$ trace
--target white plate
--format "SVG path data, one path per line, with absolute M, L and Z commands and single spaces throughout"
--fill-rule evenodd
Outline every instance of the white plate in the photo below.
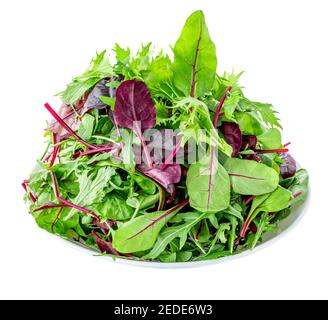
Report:
M 310 197 L 310 190 L 308 190 L 306 201 L 295 207 L 287 218 L 283 220 L 278 223 L 279 231 L 276 233 L 267 233 L 262 237 L 263 241 L 257 245 L 254 249 L 245 250 L 238 254 L 224 257 L 212 260 L 197 261 L 185 262 L 174 262 L 170 263 L 160 262 L 142 261 L 132 260 L 120 258 L 115 258 L 115 259 L 110 256 L 102 256 L 103 259 L 108 259 L 113 262 L 142 267 L 165 268 L 185 268 L 205 266 L 211 265 L 228 261 L 245 256 L 274 243 L 275 240 L 279 239 L 283 235 L 294 228 L 301 219 L 305 213 L 308 208 Z M 77 248 L 84 251 L 88 251 L 92 253 L 96 253 L 93 250 L 78 243 L 64 240 L 67 243 L 71 246 Z

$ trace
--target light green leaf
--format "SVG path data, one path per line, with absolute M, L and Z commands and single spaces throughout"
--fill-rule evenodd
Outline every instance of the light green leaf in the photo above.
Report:
M 110 219 L 117 220 L 126 220 L 132 217 L 133 213 L 134 213 L 134 209 L 128 205 L 123 197 L 119 193 L 115 192 L 111 192 L 108 196 L 99 203 L 95 203 L 92 207 L 95 213 L 101 217 L 101 220 L 106 220 Z
M 171 209 L 166 211 L 159 211 L 151 213 L 146 213 L 144 216 L 140 216 L 121 225 L 119 227 L 115 232 L 113 236 L 113 247 L 118 251 L 122 253 L 129 253 L 148 250 L 152 248 L 157 238 L 160 231 L 167 222 L 182 208 L 181 204 Z
M 81 175 L 78 176 L 78 180 L 80 187 L 79 194 L 71 201 L 76 205 L 84 207 L 91 207 L 94 203 L 98 203 L 102 200 L 105 195 L 105 191 L 104 190 L 108 183 L 111 177 L 115 174 L 115 170 L 110 167 L 104 167 L 95 172 L 91 172 L 88 170 L 84 170 Z M 77 209 L 71 209 L 69 213 L 65 218 L 66 220 L 70 219 L 73 215 L 77 213 Z
M 82 139 L 86 140 L 90 139 L 93 133 L 95 121 L 95 118 L 91 115 L 86 113 L 83 117 L 82 120 L 82 121 L 78 129 L 78 134 Z
M 215 79 L 217 63 L 215 46 L 210 37 L 205 21 L 204 15 L 202 11 L 196 11 L 187 19 L 179 38 L 174 47 L 174 62 L 173 66 L 174 80 L 175 86 L 187 96 L 200 97 L 211 90 Z
M 243 98 L 239 103 L 240 107 L 245 111 L 249 111 L 258 115 L 262 118 L 265 124 L 269 127 L 274 128 L 272 127 L 282 128 L 276 115 L 277 112 L 274 110 L 272 105 L 271 104 L 256 102 L 251 101 L 244 97 Z
M 178 237 L 186 239 L 186 238 L 190 229 L 207 216 L 207 214 L 203 213 L 197 212 L 197 217 L 190 221 L 188 221 L 180 225 L 166 228 L 161 232 L 152 250 L 142 258 L 147 259 L 154 259 L 160 255 L 165 249 L 168 244 L 173 240 Z M 184 213 L 183 215 L 188 215 L 188 213 Z M 180 250 L 182 247 L 180 244 Z
M 217 160 L 216 156 L 213 153 L 213 157 L 207 156 L 201 161 L 191 165 L 188 171 L 186 183 L 189 197 L 190 197 L 190 206 L 201 212 L 218 212 L 227 208 L 230 203 L 230 182 L 229 177 L 226 171 Z
M 235 112 L 235 117 L 240 127 L 241 132 L 246 135 L 259 135 L 263 133 L 263 130 L 260 123 L 251 113 L 243 112 Z
M 264 150 L 265 149 L 277 149 L 281 147 L 282 145 L 281 138 L 281 134 L 279 130 L 275 128 L 270 128 L 262 134 L 257 137 L 258 141 L 262 144 Z
M 277 187 L 279 182 L 279 176 L 277 172 L 273 169 L 265 165 L 252 160 L 245 160 L 234 158 L 228 158 L 224 164 L 224 167 L 227 171 L 230 177 L 230 179 L 234 192 L 245 195 L 259 195 L 267 193 L 274 191 Z
M 115 100 L 117 99 L 105 96 L 100 96 L 99 99 L 105 104 L 111 107 L 112 110 L 114 110 L 115 104 Z
M 251 221 L 256 218 L 257 214 L 261 212 L 277 212 L 282 210 L 288 207 L 292 194 L 290 191 L 280 186 L 278 186 L 272 193 L 261 195 L 254 198 L 247 220 L 246 227 L 248 227 Z
M 80 76 L 74 78 L 72 82 L 67 86 L 66 90 L 58 94 L 63 99 L 66 104 L 72 104 L 79 100 L 84 94 L 101 80 L 112 75 L 113 73 L 113 69 L 110 63 L 109 58 L 105 50 L 99 54 L 97 53 L 96 57 L 92 60 L 90 65 L 88 69 Z

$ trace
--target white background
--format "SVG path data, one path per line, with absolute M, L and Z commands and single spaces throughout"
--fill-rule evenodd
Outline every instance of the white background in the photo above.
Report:
M 327 79 L 328 69 L 327 58 L 328 2 L 324 0 L 218 1 L 167 0 L 163 1 L 86 0 L 26 1 L 11 0 L 0 3 L 0 54 L 1 122 L 0 231 L 0 298 L 32 298 L 176 299 L 283 298 L 328 298 L 328 273 L 327 240 L 328 235 L 327 186 Z M 308 202 L 306 215 L 292 231 L 268 247 L 245 257 L 228 262 L 201 268 L 170 270 L 135 267 L 117 264 L 106 258 L 93 257 L 89 252 L 78 250 L 37 227 L 22 201 L 23 191 L 19 183 L 26 177 L 43 149 L 43 128 L 49 116 L 43 107 L 45 101 L 56 103 L 53 94 L 63 89 L 73 76 L 84 71 L 95 51 L 112 48 L 115 42 L 135 48 L 142 42 L 152 41 L 169 51 L 169 44 L 174 44 L 187 16 L 196 9 L 204 10 L 213 41 L 217 44 L 219 70 L 247 70 L 241 81 L 249 98 L 273 103 L 280 113 L 284 130 L 284 142 L 291 141 L 291 152 L 303 166 L 309 170 L 311 177 L 311 197 Z

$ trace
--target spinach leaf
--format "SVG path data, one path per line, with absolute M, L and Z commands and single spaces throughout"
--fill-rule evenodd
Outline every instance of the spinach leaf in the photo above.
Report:
M 253 135 L 257 136 L 262 134 L 264 132 L 260 122 L 256 117 L 250 113 L 244 112 L 235 112 L 235 117 L 239 125 L 241 132 L 246 135 Z
M 261 212 L 275 212 L 280 211 L 284 209 L 289 206 L 290 201 L 292 194 L 290 191 L 280 186 L 278 186 L 276 190 L 272 193 L 258 196 L 254 198 L 250 212 L 242 228 L 241 232 L 241 236 L 244 237 L 246 233 L 248 227 L 251 221 Z
M 184 206 L 188 203 L 188 199 L 178 205 L 166 211 L 159 211 L 152 213 L 146 213 L 145 215 L 138 217 L 123 224 L 116 230 L 113 236 L 113 247 L 118 251 L 122 253 L 129 253 L 148 250 L 152 248 L 155 242 L 160 231 L 167 222 Z
M 259 195 L 271 192 L 277 188 L 279 181 L 279 176 L 277 172 L 273 169 L 263 164 L 250 160 L 245 160 L 234 158 L 228 158 L 224 164 L 224 167 L 228 173 L 230 177 L 232 187 L 234 191 L 239 194 L 248 195 Z
M 275 128 L 270 128 L 262 134 L 257 137 L 258 141 L 262 144 L 264 150 L 265 149 L 279 149 L 282 145 L 281 138 L 281 134 L 279 130 Z
M 200 161 L 191 165 L 188 171 L 186 183 L 189 197 L 190 197 L 190 205 L 195 209 L 202 212 L 218 212 L 227 208 L 230 203 L 230 184 L 229 177 L 225 169 L 218 161 L 215 155 L 211 152 L 211 156 L 207 156 Z
M 180 36 L 173 49 L 174 55 L 173 71 L 174 77 L 174 82 L 177 88 L 183 92 L 185 96 L 198 97 L 202 96 L 211 90 L 215 79 L 217 63 L 215 46 L 210 37 L 205 21 L 204 15 L 202 11 L 196 11 L 187 19 Z

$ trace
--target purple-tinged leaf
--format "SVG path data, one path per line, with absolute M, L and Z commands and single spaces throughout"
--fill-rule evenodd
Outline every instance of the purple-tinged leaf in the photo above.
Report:
M 163 129 L 159 130 L 149 130 L 144 133 L 144 137 L 147 142 L 147 148 L 151 156 L 153 164 L 162 164 L 164 160 L 173 152 L 175 148 L 181 140 L 181 136 L 178 136 L 177 132 L 171 129 Z M 141 147 L 135 144 L 134 149 L 135 159 L 136 163 L 140 164 L 146 161 L 144 151 L 141 155 L 140 149 L 137 149 Z M 191 150 L 184 150 L 188 148 L 181 148 L 176 155 L 176 159 L 183 159 L 185 153 Z
M 228 93 L 232 90 L 232 86 L 229 86 L 225 91 L 220 101 L 215 114 L 213 122 L 213 125 L 215 129 L 217 128 L 219 117 L 224 103 L 227 97 Z
M 66 123 L 62 117 L 58 115 L 52 107 L 47 103 L 46 102 L 45 107 L 51 114 L 55 119 L 61 127 L 65 129 L 65 135 L 67 134 L 73 137 L 82 144 L 86 146 L 91 149 L 95 149 L 96 147 L 90 144 L 76 134 L 72 128 Z
M 161 185 L 171 194 L 174 190 L 174 184 L 179 183 L 181 179 L 181 166 L 178 164 L 170 164 L 164 169 L 163 170 L 161 165 L 156 166 L 152 168 L 148 168 L 144 165 L 140 165 L 136 168 L 145 175 L 151 178 L 157 182 Z
M 89 94 L 84 105 L 83 110 L 86 112 L 88 110 L 96 108 L 97 109 L 103 109 L 107 107 L 107 105 L 103 103 L 100 99 L 101 96 L 108 96 L 110 95 L 110 91 L 108 87 L 106 85 L 109 81 L 105 79 L 97 83 L 96 85 Z
M 92 231 L 92 233 L 96 240 L 96 243 L 101 252 L 104 253 L 116 255 L 118 256 L 119 255 L 117 251 L 113 248 L 111 243 L 108 241 L 106 241 L 99 237 L 97 233 L 94 231 Z
M 138 135 L 148 129 L 155 127 L 156 121 L 156 110 L 148 89 L 145 83 L 137 80 L 126 80 L 118 88 L 116 94 L 116 100 L 114 112 L 114 116 L 119 126 L 133 130 Z
M 254 135 L 243 135 L 242 138 L 242 148 L 246 150 L 255 150 L 256 148 L 257 141 L 257 137 Z
M 73 107 L 68 105 L 63 104 L 60 108 L 58 112 L 58 114 L 63 121 L 75 132 L 78 128 L 81 122 L 82 110 L 84 104 L 84 100 L 80 100 L 73 109 Z M 54 120 L 51 121 L 49 125 L 46 129 L 47 131 L 51 131 L 55 134 L 57 134 L 60 139 L 66 138 L 70 135 L 69 134 L 58 121 L 54 119 Z
M 233 150 L 232 155 L 233 157 L 237 155 L 239 152 L 241 148 L 242 144 L 242 136 L 241 131 L 238 124 L 231 122 L 223 122 L 221 126 L 220 125 L 220 130 L 222 133 L 227 143 L 232 146 Z
M 292 156 L 288 153 L 282 153 L 281 156 L 281 158 L 286 162 L 280 165 L 280 171 L 281 175 L 285 180 L 285 178 L 289 178 L 294 176 L 296 172 L 296 162 Z
M 156 110 L 148 89 L 145 83 L 137 80 L 126 80 L 118 88 L 116 94 L 116 99 L 114 113 L 114 119 L 119 126 L 133 130 L 140 140 L 146 156 L 147 167 L 152 168 L 152 161 L 143 136 L 143 132 L 154 127 L 156 123 Z

